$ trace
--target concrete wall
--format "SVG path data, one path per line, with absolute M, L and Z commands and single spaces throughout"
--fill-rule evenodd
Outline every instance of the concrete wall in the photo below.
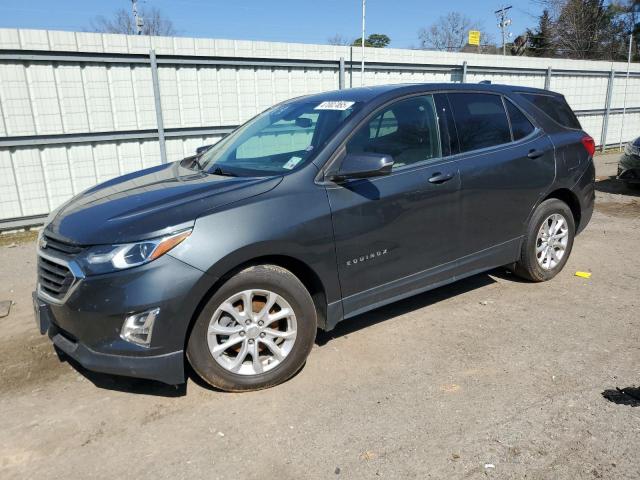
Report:
M 0 221 L 45 214 L 73 195 L 101 181 L 161 162 L 157 117 L 149 52 L 154 49 L 158 59 L 159 97 L 166 136 L 167 159 L 172 162 L 192 153 L 199 145 L 216 142 L 225 132 L 275 103 L 296 96 L 339 88 L 339 57 L 346 59 L 345 86 L 360 86 L 360 49 L 336 46 L 164 37 L 152 37 L 36 30 L 0 29 Z M 625 100 L 626 64 L 615 63 L 497 56 L 391 49 L 366 49 L 365 85 L 414 82 L 461 82 L 466 61 L 466 82 L 485 80 L 543 88 L 551 66 L 550 89 L 563 93 L 596 143 L 617 143 L 621 137 L 621 107 L 632 108 L 627 112 L 622 140 L 637 136 L 640 129 L 640 65 L 632 64 Z M 617 72 L 612 85 L 611 109 L 605 138 L 601 138 L 610 70 Z

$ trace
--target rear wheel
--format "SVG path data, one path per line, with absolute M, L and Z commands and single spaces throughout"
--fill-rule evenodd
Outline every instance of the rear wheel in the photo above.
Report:
M 572 249 L 575 232 L 575 224 L 572 212 L 567 204 L 557 199 L 548 199 L 541 203 L 535 211 L 529 223 L 525 237 L 522 244 L 520 260 L 515 264 L 514 273 L 526 279 L 538 282 L 550 280 L 560 272 L 566 263 Z
M 262 265 L 248 268 L 240 272 L 223 284 L 207 303 L 192 329 L 187 348 L 187 357 L 194 371 L 209 384 L 226 391 L 242 391 L 262 389 L 284 382 L 296 373 L 303 365 L 313 345 L 316 332 L 316 310 L 310 295 L 300 280 L 287 270 L 274 265 Z

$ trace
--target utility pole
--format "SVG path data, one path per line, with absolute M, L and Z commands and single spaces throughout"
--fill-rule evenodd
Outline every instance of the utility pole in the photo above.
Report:
M 499 20 L 498 26 L 501 30 L 502 40 L 502 44 L 503 56 L 506 55 L 506 36 L 510 34 L 507 29 L 512 23 L 511 19 L 507 17 L 507 11 L 513 7 L 511 6 L 502 6 L 500 9 L 494 12 Z
M 132 2 L 132 11 L 134 19 L 136 30 L 136 34 L 141 36 L 142 32 L 143 24 L 143 19 L 142 17 L 138 15 L 137 2 L 137 0 L 131 0 Z
M 362 0 L 362 26 L 361 49 L 361 86 L 364 86 L 364 76 L 365 54 L 365 22 L 366 4 L 366 0 Z

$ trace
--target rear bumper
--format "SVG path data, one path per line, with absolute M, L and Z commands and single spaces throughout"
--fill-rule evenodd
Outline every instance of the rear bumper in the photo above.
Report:
M 577 234 L 583 231 L 591 220 L 593 214 L 595 202 L 595 168 L 592 160 L 589 165 L 576 184 L 572 189 L 577 197 L 580 204 L 580 221 L 576 228 L 576 234 Z

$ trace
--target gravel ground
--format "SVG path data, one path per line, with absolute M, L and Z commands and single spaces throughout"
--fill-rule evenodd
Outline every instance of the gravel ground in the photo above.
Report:
M 640 408 L 613 403 L 602 397 L 603 390 L 636 386 L 640 383 L 640 249 L 640 197 L 606 177 L 615 172 L 615 156 L 598 157 L 597 210 L 587 230 L 578 237 L 566 269 L 551 282 L 536 284 L 522 282 L 500 269 L 379 309 L 344 323 L 330 334 L 321 334 L 305 368 L 285 385 L 256 393 L 230 394 L 214 391 L 191 379 L 182 389 L 147 381 L 93 374 L 59 359 L 47 339 L 37 335 L 29 296 L 34 284 L 35 247 L 32 240 L 0 246 L 0 300 L 13 299 L 11 315 L 0 319 L 0 478 L 291 478 L 417 478 L 638 479 L 640 470 Z M 593 272 L 591 280 L 573 276 L 577 270 Z

